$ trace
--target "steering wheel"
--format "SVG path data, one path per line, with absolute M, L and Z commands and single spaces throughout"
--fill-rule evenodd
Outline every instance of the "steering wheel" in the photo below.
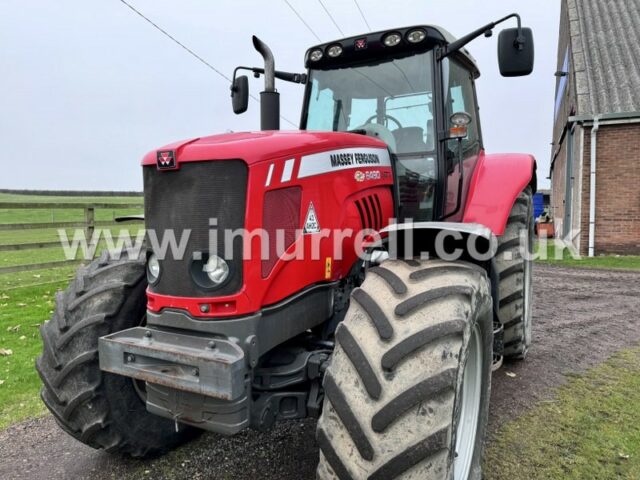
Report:
M 386 124 L 388 119 L 394 122 L 398 127 L 399 128 L 403 128 L 401 124 L 397 119 L 390 115 L 384 114 L 385 124 Z M 377 114 L 372 116 L 366 120 L 365 124 L 369 124 L 372 123 L 372 120 L 376 119 L 378 115 Z

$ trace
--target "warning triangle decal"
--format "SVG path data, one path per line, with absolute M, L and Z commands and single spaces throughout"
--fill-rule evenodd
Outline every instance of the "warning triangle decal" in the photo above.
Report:
M 320 227 L 316 213 L 312 202 L 310 202 L 308 210 L 306 216 L 304 227 L 304 234 L 319 233 L 320 231 Z

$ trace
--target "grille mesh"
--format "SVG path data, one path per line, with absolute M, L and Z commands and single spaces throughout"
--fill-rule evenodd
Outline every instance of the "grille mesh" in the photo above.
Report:
M 262 260 L 262 277 L 266 278 L 270 273 L 279 258 L 278 251 L 277 232 L 281 231 L 280 235 L 283 235 L 283 250 L 287 249 L 296 241 L 296 231 L 299 227 L 300 221 L 300 208 L 302 191 L 301 187 L 291 187 L 282 189 L 269 191 L 265 194 L 264 202 L 263 221 L 263 227 L 269 236 L 269 254 L 268 258 Z
M 230 267 L 230 280 L 216 290 L 205 290 L 197 286 L 191 278 L 190 267 L 194 252 L 208 252 L 224 257 L 224 229 L 236 230 L 244 227 L 247 184 L 247 166 L 242 160 L 224 160 L 183 163 L 177 171 L 158 171 L 155 166 L 144 166 L 143 171 L 145 198 L 145 221 L 147 230 L 154 230 L 160 243 L 168 229 L 173 229 L 178 244 L 183 231 L 191 229 L 184 258 L 175 258 L 169 248 L 164 259 L 160 260 L 161 274 L 157 283 L 150 287 L 153 292 L 168 295 L 190 297 L 210 297 L 226 295 L 237 292 L 242 284 L 242 239 L 239 235 L 234 239 L 232 247 L 232 258 L 227 260 Z M 211 218 L 217 219 L 217 226 L 218 238 L 217 252 L 209 252 L 209 222 Z

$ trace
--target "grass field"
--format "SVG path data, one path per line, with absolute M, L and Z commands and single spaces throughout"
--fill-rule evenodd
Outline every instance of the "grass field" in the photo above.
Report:
M 550 240 L 544 257 L 537 260 L 538 262 L 548 264 L 570 267 L 614 269 L 640 269 L 640 256 L 630 256 L 608 255 L 589 257 L 573 258 L 568 250 L 556 245 Z M 538 254 L 542 253 L 538 244 L 537 248 Z M 555 254 L 558 249 L 558 255 Z
M 84 216 L 83 208 L 72 209 L 53 209 L 0 209 L 0 224 L 44 223 L 55 222 L 84 222 Z M 93 203 L 126 204 L 141 203 L 141 197 L 68 197 L 20 195 L 0 193 L 0 202 L 26 203 L 30 202 L 47 203 L 76 203 L 80 204 Z M 65 260 L 64 252 L 60 247 L 31 250 L 9 251 L 0 252 L 0 267 L 48 262 Z M 57 229 L 33 229 L 0 231 L 0 245 L 50 242 L 59 241 L 59 233 Z M 111 221 L 119 216 L 143 213 L 141 209 L 125 208 L 121 209 L 95 209 L 95 221 Z M 139 224 L 103 227 L 115 237 L 129 230 L 133 235 L 137 234 Z M 69 239 L 73 238 L 74 229 L 68 228 L 64 231 Z M 3 280 L 0 275 L 0 286 Z
M 0 296 L 0 355 L 0 416 L 0 429 L 17 421 L 44 413 L 44 407 L 38 396 L 40 381 L 34 368 L 34 361 L 42 347 L 38 327 L 50 317 L 54 307 L 54 296 L 56 291 L 65 288 L 74 269 L 63 269 L 57 273 L 57 281 L 47 285 L 2 289 Z
M 640 352 L 640 348 L 618 352 L 607 362 L 588 371 L 585 375 L 571 379 L 565 386 L 559 388 L 554 399 L 543 403 L 520 418 L 507 424 L 505 428 L 495 435 L 495 441 L 489 443 L 485 460 L 486 480 L 541 479 L 565 480 L 606 479 L 640 479 Z
M 38 396 L 40 381 L 34 368 L 34 361 L 42 347 L 38 327 L 52 315 L 55 292 L 65 288 L 73 277 L 77 266 L 66 266 L 61 268 L 4 274 L 0 274 L 0 428 L 29 417 L 44 413 L 44 408 Z M 0 224 L 84 221 L 84 211 L 80 208 L 63 210 L 33 209 L 0 209 Z M 141 203 L 141 198 L 129 197 L 65 197 L 18 195 L 0 193 L 0 202 L 79 203 Z M 43 249 L 0 252 L 0 267 L 56 261 L 66 259 L 61 247 Z M 0 245 L 59 241 L 58 231 L 54 229 L 33 229 L 13 231 L 0 231 Z M 104 210 L 98 209 L 95 216 L 96 220 L 110 221 L 117 216 L 141 213 L 142 209 L 116 209 Z M 121 227 L 107 227 L 114 237 L 129 229 L 134 236 L 140 228 L 140 223 Z M 74 229 L 65 229 L 69 238 L 73 237 Z M 98 248 L 104 247 L 103 241 Z

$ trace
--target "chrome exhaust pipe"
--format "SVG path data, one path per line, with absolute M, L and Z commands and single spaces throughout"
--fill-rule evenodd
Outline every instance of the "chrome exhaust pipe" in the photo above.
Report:
M 275 61 L 271 50 L 267 45 L 254 35 L 252 39 L 254 47 L 262 56 L 264 60 L 264 67 L 265 89 L 260 95 L 260 106 L 261 130 L 280 130 L 280 105 L 279 94 L 275 88 Z

